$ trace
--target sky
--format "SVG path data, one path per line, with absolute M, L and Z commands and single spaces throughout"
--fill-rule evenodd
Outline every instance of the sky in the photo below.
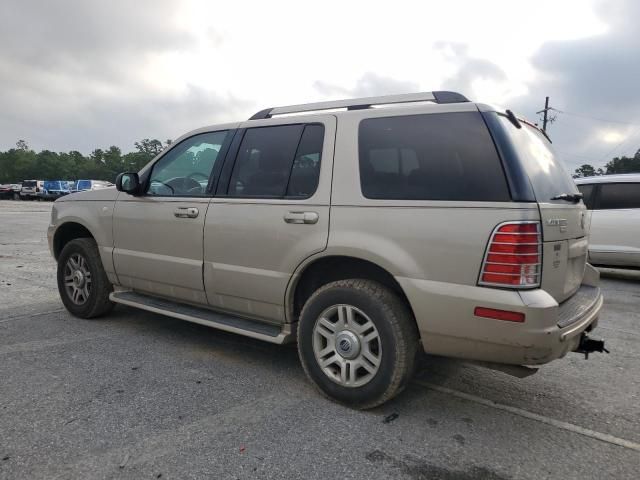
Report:
M 614 156 L 634 154 L 640 147 L 640 41 L 637 26 L 640 8 L 638 0 L 565 0 L 401 1 L 248 1 L 218 2 L 207 0 L 1 0 L 0 11 L 0 150 L 11 148 L 21 138 L 34 150 L 79 151 L 85 153 L 115 145 L 127 153 L 142 138 L 172 139 L 200 126 L 243 120 L 265 107 L 364 96 L 438 90 L 458 91 L 474 101 L 502 105 L 537 123 L 547 95 L 555 118 L 548 130 L 557 152 L 571 171 L 585 162 L 600 167 Z

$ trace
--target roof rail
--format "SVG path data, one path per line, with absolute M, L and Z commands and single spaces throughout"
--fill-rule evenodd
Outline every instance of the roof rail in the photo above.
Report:
M 370 97 L 303 104 L 271 108 L 264 109 L 253 115 L 249 120 L 266 119 L 276 115 L 307 112 L 323 110 L 344 108 L 351 110 L 367 109 L 375 105 L 384 105 L 388 104 L 422 102 L 429 101 L 440 104 L 466 102 L 470 102 L 467 98 L 459 93 L 447 91 L 435 91 L 428 92 Z

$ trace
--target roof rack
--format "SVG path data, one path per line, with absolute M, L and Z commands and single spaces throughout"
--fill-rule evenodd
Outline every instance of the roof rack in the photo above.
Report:
M 402 103 L 424 102 L 429 101 L 440 104 L 470 102 L 467 98 L 459 93 L 447 91 L 435 91 L 427 92 L 371 97 L 333 101 L 320 102 L 287 106 L 264 109 L 253 115 L 249 120 L 267 119 L 277 115 L 334 109 L 344 108 L 351 110 L 367 109 L 375 105 L 382 105 Z

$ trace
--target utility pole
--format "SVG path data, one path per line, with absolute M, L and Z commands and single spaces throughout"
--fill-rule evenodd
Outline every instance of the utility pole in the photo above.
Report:
M 543 113 L 543 125 L 542 130 L 546 135 L 547 126 L 548 122 L 549 124 L 552 123 L 555 119 L 555 115 L 554 118 L 548 118 L 548 111 L 554 109 L 551 107 L 549 107 L 549 99 L 548 95 L 545 99 L 545 106 L 543 110 L 536 112 L 538 114 Z

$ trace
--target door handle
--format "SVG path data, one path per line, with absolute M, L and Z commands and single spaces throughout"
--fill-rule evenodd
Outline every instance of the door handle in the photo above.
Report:
M 195 218 L 199 215 L 199 210 L 195 207 L 179 207 L 174 210 L 174 216 L 180 218 Z
M 319 217 L 316 212 L 289 212 L 284 215 L 284 222 L 292 224 L 314 224 L 318 222 Z

